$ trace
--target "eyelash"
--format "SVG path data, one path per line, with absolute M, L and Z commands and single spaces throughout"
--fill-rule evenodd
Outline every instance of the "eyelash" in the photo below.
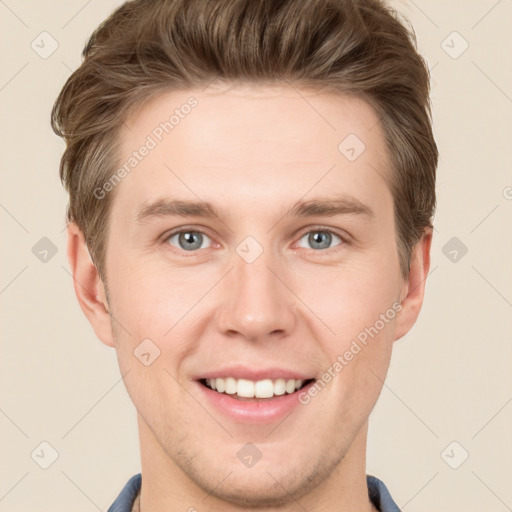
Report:
M 340 239 L 341 242 L 334 246 L 326 249 L 309 249 L 309 250 L 322 255 L 329 255 L 334 251 L 339 250 L 341 246 L 347 245 L 349 243 L 347 238 L 330 229 L 318 226 L 302 233 L 299 238 L 299 241 L 307 235 L 320 232 L 329 234 Z M 207 236 L 213 243 L 212 237 L 200 230 L 192 228 L 181 228 L 181 229 L 171 232 L 165 235 L 162 242 L 167 245 L 171 245 L 168 240 L 176 235 L 179 235 L 183 233 L 197 233 Z M 197 249 L 189 251 L 186 251 L 175 246 L 171 246 L 173 249 L 185 254 L 185 257 L 189 257 L 200 251 L 202 249 Z

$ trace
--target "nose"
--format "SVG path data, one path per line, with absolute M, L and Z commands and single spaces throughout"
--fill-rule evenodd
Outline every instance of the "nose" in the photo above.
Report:
M 234 337 L 238 336 L 253 342 L 267 339 L 271 337 L 284 337 L 292 333 L 296 322 L 297 300 L 286 281 L 286 272 L 279 267 L 279 263 L 265 251 L 254 261 L 249 263 L 235 253 L 233 259 L 233 270 L 229 272 L 224 281 L 224 293 L 225 300 L 221 303 L 217 316 L 218 328 L 222 334 Z

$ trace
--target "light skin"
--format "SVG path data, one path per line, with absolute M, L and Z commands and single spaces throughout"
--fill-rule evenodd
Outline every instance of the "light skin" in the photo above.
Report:
M 431 230 L 427 231 L 412 251 L 409 278 L 401 276 L 397 249 L 392 196 L 386 181 L 391 175 L 382 129 L 374 110 L 359 98 L 281 87 L 238 85 L 166 93 L 155 98 L 128 118 L 123 133 L 121 161 L 139 147 L 155 127 L 192 95 L 199 103 L 117 187 L 110 217 L 106 255 L 107 291 L 88 255 L 82 234 L 75 224 L 68 225 L 68 256 L 80 305 L 102 343 L 115 348 L 128 393 L 137 409 L 142 463 L 141 511 L 184 511 L 194 506 L 198 511 L 333 511 L 356 512 L 375 510 L 368 498 L 365 466 L 368 417 L 380 393 L 389 364 L 393 342 L 408 333 L 420 312 L 430 260 Z M 302 372 L 319 379 L 365 328 L 370 327 L 396 302 L 402 309 L 307 405 L 299 405 L 281 423 L 247 424 L 224 417 L 204 399 L 193 376 L 237 362 L 255 368 L 277 366 Z M 135 219 L 142 206 L 160 199 L 207 202 L 215 208 L 219 217 L 163 215 Z M 346 210 L 336 215 L 292 216 L 290 212 L 295 202 L 328 198 L 344 198 Z M 367 149 L 352 163 L 337 148 L 349 133 L 356 134 Z M 145 367 L 132 351 L 147 337 L 159 347 L 161 356 Z M 247 236 L 253 237 L 264 251 L 250 264 L 235 251 Z M 250 441 L 263 453 L 259 462 L 249 469 L 237 458 L 237 452 Z M 187 250 L 187 240 L 169 232 L 180 229 L 199 232 L 199 248 Z M 324 245 L 308 234 L 324 235 L 333 232 Z M 371 212 L 354 211 L 354 205 L 365 206 Z

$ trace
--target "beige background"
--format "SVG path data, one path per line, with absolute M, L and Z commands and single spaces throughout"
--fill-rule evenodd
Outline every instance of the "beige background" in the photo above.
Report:
M 512 371 L 512 236 L 512 140 L 512 0 L 401 0 L 393 3 L 412 23 L 432 72 L 435 131 L 441 155 L 438 176 L 438 207 L 431 268 L 423 312 L 413 331 L 396 345 L 388 379 L 372 418 L 369 438 L 368 471 L 384 480 L 398 504 L 407 512 L 446 511 L 503 511 L 512 509 Z M 99 343 L 75 299 L 65 251 L 64 213 L 67 199 L 58 179 L 58 163 L 64 144 L 51 131 L 49 120 L 51 106 L 68 75 L 79 65 L 82 48 L 91 32 L 119 2 L 99 0 L 51 0 L 45 1 L 1 0 L 0 25 L 3 51 L 0 83 L 2 184 L 0 196 L 0 217 L 3 241 L 0 274 L 0 307 L 2 318 L 2 356 L 0 360 L 0 511 L 106 511 L 129 477 L 140 471 L 135 411 L 123 386 L 113 350 Z M 45 30 L 59 43 L 56 51 L 44 60 L 30 45 Z M 45 236 L 56 246 L 57 253 L 44 264 L 31 250 Z M 38 465 L 49 461 L 50 449 L 39 444 L 45 440 L 59 453 L 56 461 L 45 470 Z M 464 256 L 459 247 L 456 262 L 449 242 L 454 236 L 469 249 Z M 470 457 L 457 469 L 450 468 L 460 463 L 466 451 Z M 470 46 L 459 56 L 465 40 Z

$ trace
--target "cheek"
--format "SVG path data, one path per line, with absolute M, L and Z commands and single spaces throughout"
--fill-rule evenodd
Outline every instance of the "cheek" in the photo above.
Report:
M 316 272 L 303 282 L 305 286 L 299 294 L 312 308 L 315 313 L 333 332 L 328 331 L 323 325 L 319 325 L 316 338 L 324 356 L 325 382 L 330 381 L 329 394 L 346 414 L 353 417 L 353 421 L 357 423 L 361 418 L 360 413 L 365 411 L 369 413 L 378 397 L 389 365 L 394 337 L 394 331 L 397 315 L 400 308 L 397 291 L 400 280 L 399 269 L 392 273 L 386 258 L 377 259 L 373 262 L 367 261 L 362 265 L 334 269 L 330 269 L 323 274 Z
M 196 339 L 187 332 L 187 325 L 193 317 L 193 301 L 199 300 L 195 296 L 188 300 L 185 296 L 187 292 L 185 284 L 167 273 L 153 271 L 147 267 L 140 271 L 127 272 L 120 267 L 116 271 L 116 286 L 112 301 L 114 318 L 113 327 L 115 334 L 117 356 L 121 373 L 126 376 L 125 383 L 128 393 L 144 418 L 150 421 L 152 417 L 171 413 L 173 421 L 183 413 L 178 405 L 165 413 L 154 405 L 160 403 L 180 404 L 180 386 L 175 383 L 179 378 L 178 365 L 195 348 L 190 345 L 190 339 Z M 148 397 L 160 397 L 149 401 Z
M 362 261 L 356 265 L 333 267 L 311 267 L 303 272 L 295 284 L 297 294 L 323 324 L 325 333 L 320 339 L 331 339 L 339 350 L 366 329 L 377 324 L 378 331 L 385 331 L 386 335 L 391 331 L 395 321 L 400 279 L 398 264 L 395 269 L 387 263 L 386 259 L 382 257 L 382 261 Z M 384 315 L 384 326 L 381 322 L 382 315 Z
M 197 271 L 183 268 L 178 269 L 159 263 L 132 258 L 133 264 L 126 259 L 123 263 L 117 266 L 112 279 L 115 287 L 114 302 L 117 315 L 133 328 L 137 333 L 146 336 L 152 335 L 161 338 L 174 328 L 181 318 L 185 319 L 187 312 L 191 311 L 204 294 L 208 279 Z
M 116 341 L 116 346 L 121 373 L 130 372 L 129 382 L 136 381 L 136 388 L 157 386 L 155 380 L 172 378 L 164 372 L 166 368 L 172 375 L 176 374 L 173 362 L 178 361 L 187 353 L 186 336 L 183 336 L 182 327 L 186 323 L 187 313 L 193 307 L 184 295 L 187 288 L 168 275 L 155 272 L 146 267 L 142 270 L 126 269 L 120 266 L 112 274 L 112 313 L 114 319 L 112 323 Z M 126 386 L 130 388 L 128 381 Z

